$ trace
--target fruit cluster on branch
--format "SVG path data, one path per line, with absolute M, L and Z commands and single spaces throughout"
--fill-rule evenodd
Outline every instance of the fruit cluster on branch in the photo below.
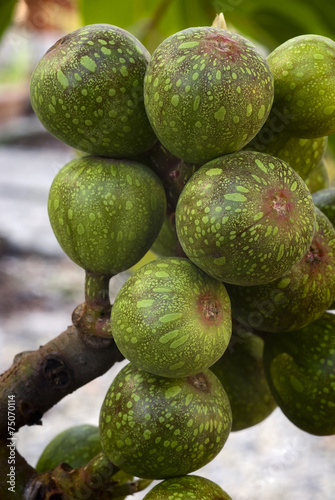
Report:
M 287 41 L 265 58 L 250 41 L 215 22 L 212 27 L 193 27 L 171 35 L 150 55 L 141 42 L 125 30 L 106 24 L 85 26 L 60 39 L 40 60 L 31 77 L 31 104 L 40 121 L 56 137 L 76 149 L 79 154 L 58 172 L 50 188 L 48 210 L 51 226 L 63 251 L 86 272 L 84 303 L 73 312 L 73 325 L 45 346 L 16 357 L 13 366 L 1 376 L 0 410 L 1 468 L 5 470 L 6 406 L 8 393 L 16 395 L 16 426 L 39 424 L 44 413 L 65 396 L 100 375 L 125 356 L 129 362 L 113 380 L 100 409 L 99 427 L 69 429 L 54 439 L 43 452 L 35 470 L 18 455 L 20 478 L 16 492 L 31 499 L 122 498 L 147 486 L 154 479 L 164 479 L 146 495 L 145 500 L 186 499 L 201 495 L 202 500 L 229 500 L 230 496 L 210 480 L 189 474 L 216 458 L 232 431 L 244 429 L 263 421 L 277 405 L 298 428 L 316 435 L 335 434 L 335 317 L 327 312 L 335 299 L 335 268 L 334 189 L 313 193 L 313 175 L 321 176 L 328 135 L 335 133 L 335 83 L 333 65 L 335 42 L 324 37 L 308 34 Z M 112 307 L 109 300 L 109 278 L 135 265 L 151 249 L 158 257 L 132 274 L 120 290 Z

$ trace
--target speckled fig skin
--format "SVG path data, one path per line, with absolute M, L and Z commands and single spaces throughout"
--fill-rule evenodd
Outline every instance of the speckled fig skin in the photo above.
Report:
M 226 392 L 231 405 L 232 415 L 232 431 L 237 431 L 245 429 L 255 425 L 267 418 L 277 406 L 274 400 L 265 376 L 263 362 L 263 349 L 264 345 L 263 340 L 246 329 L 234 320 L 232 337 L 229 346 L 221 358 L 210 368 L 218 378 L 222 384 Z
M 296 332 L 284 333 L 266 336 L 264 350 L 264 365 L 267 378 L 274 397 L 278 405 L 289 420 L 302 430 L 311 434 L 320 435 L 335 435 L 335 395 L 334 378 L 335 356 L 335 315 L 326 313 L 313 323 Z
M 147 151 L 157 140 L 148 121 L 144 108 L 143 95 L 143 80 L 150 55 L 143 45 L 132 35 L 123 29 L 107 24 L 95 24 L 82 27 L 58 40 L 39 61 L 31 77 L 30 92 L 32 107 L 45 128 L 63 142 L 87 153 L 111 157 L 127 157 Z
M 242 151 L 233 154 L 220 157 L 202 166 L 187 183 L 179 199 L 176 212 L 176 224 L 177 236 L 186 255 L 198 266 L 211 276 L 224 282 L 241 285 L 255 285 L 270 282 L 287 272 L 300 261 L 310 244 L 314 233 L 315 215 L 312 198 L 304 182 L 288 164 L 267 154 L 249 151 Z
M 217 361 L 227 348 L 231 335 L 231 309 L 229 297 L 223 284 L 209 276 L 186 258 L 167 257 L 155 260 L 142 267 L 128 279 L 119 291 L 112 308 L 111 319 L 111 330 L 117 346 L 123 355 L 140 368 L 157 375 L 168 377 L 185 377 L 199 373 Z
M 335 226 L 335 188 L 329 188 L 327 189 L 320 190 L 312 194 L 313 200 L 315 204 L 327 217 L 331 223 Z
M 335 133 L 335 75 L 334 71 L 335 41 L 319 35 L 309 34 L 298 36 L 288 40 L 278 47 L 266 58 L 273 75 L 275 91 L 273 107 L 278 110 L 289 118 L 286 127 L 293 135 L 298 137 L 313 138 L 327 136 Z
M 322 137 L 314 139 L 310 139 L 294 137 L 290 134 L 284 131 L 276 133 L 271 129 L 271 125 L 273 117 L 271 112 L 269 118 L 261 130 L 257 135 L 244 149 L 257 151 L 266 153 L 281 159 L 287 163 L 304 179 L 308 176 L 313 169 L 320 163 L 326 151 L 328 139 L 327 137 Z
M 230 496 L 225 492 L 214 482 L 206 478 L 194 475 L 183 476 L 167 479 L 160 483 L 150 490 L 144 498 L 144 500 L 207 500 L 232 500 Z
M 233 285 L 226 285 L 232 302 L 233 315 L 237 320 L 250 327 L 261 331 L 272 332 L 292 331 L 297 330 L 313 322 L 327 310 L 335 297 L 335 229 L 325 215 L 316 208 L 316 228 L 310 247 L 299 263 L 288 272 L 276 280 L 260 286 L 244 287 Z
M 218 156 L 239 150 L 255 136 L 264 123 L 270 111 L 273 100 L 273 78 L 266 61 L 251 42 L 237 34 L 216 27 L 193 27 L 174 34 L 162 42 L 153 54 L 147 68 L 144 85 L 145 108 L 152 126 L 161 143 L 173 154 L 189 162 L 204 163 Z
M 108 390 L 101 408 L 99 424 L 101 442 L 105 455 L 116 465 L 126 472 L 142 478 L 161 479 L 187 474 L 200 468 L 211 461 L 219 452 L 225 444 L 231 429 L 231 412 L 228 398 L 221 384 L 215 375 L 209 370 L 188 378 L 174 379 L 159 377 L 139 369 L 129 362 L 117 375 Z
M 325 189 L 329 187 L 329 176 L 327 167 L 326 162 L 323 160 L 313 169 L 305 180 L 307 186 L 311 193 L 313 193 L 320 190 Z
M 51 226 L 60 245 L 66 254 L 78 265 L 91 272 L 109 275 L 113 275 L 129 268 L 139 261 L 149 249 L 159 233 L 162 225 L 166 209 L 166 202 L 164 190 L 159 179 L 148 167 L 129 160 L 119 160 L 90 156 L 86 156 L 71 161 L 58 172 L 54 179 L 49 192 L 48 210 Z

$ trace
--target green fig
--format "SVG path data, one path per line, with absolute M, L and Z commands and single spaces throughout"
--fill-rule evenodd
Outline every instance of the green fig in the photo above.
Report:
M 42 453 L 35 467 L 38 473 L 43 473 L 53 469 L 59 464 L 66 463 L 73 468 L 78 468 L 84 466 L 92 459 L 102 451 L 99 432 L 99 427 L 85 424 L 81 424 L 67 429 L 58 434 L 46 447 Z M 120 485 L 133 480 L 133 476 L 128 474 L 120 470 L 110 477 L 114 485 Z M 123 500 L 127 497 L 117 497 L 117 500 Z
M 326 164 L 324 160 L 322 160 L 319 165 L 314 168 L 310 173 L 305 180 L 307 186 L 311 193 L 313 193 L 320 190 L 325 189 L 329 187 L 329 177 L 327 168 Z
M 283 128 L 278 132 L 273 130 L 273 121 L 275 117 L 271 112 L 269 118 L 261 130 L 257 135 L 244 149 L 257 151 L 266 153 L 281 159 L 287 163 L 304 179 L 308 176 L 313 169 L 320 163 L 326 151 L 328 139 L 327 137 L 322 137 L 314 139 L 310 139 L 294 137 Z
M 335 334 L 335 315 L 326 313 L 313 323 L 297 331 L 288 333 L 281 333 L 277 335 L 269 335 L 265 336 L 264 359 L 264 365 L 267 378 L 273 395 L 278 405 L 290 421 L 306 432 L 317 435 L 335 435 Z
M 48 207 L 50 223 L 57 239 L 64 252 L 76 263 L 87 271 L 109 275 L 116 274 L 131 267 L 139 261 L 150 248 L 160 231 L 166 210 L 166 200 L 164 190 L 158 178 L 148 167 L 129 160 L 117 160 L 91 156 L 87 156 L 70 161 L 56 174 L 50 189 Z
M 266 58 L 273 75 L 275 89 L 273 107 L 287 118 L 286 130 L 296 137 L 310 138 L 323 137 L 335 133 L 335 75 L 334 70 L 335 42 L 329 38 L 313 34 L 306 34 L 288 40 L 278 47 Z
M 163 479 L 187 474 L 196 470 L 208 463 L 216 456 L 225 444 L 231 429 L 231 412 L 228 398 L 221 384 L 215 375 L 208 370 L 190 377 L 176 379 L 160 377 L 141 370 L 130 362 L 117 375 L 108 390 L 101 408 L 99 428 L 103 451 L 110 461 L 130 474 L 147 479 Z
M 218 156 L 239 150 L 255 136 L 264 123 L 270 111 L 273 100 L 273 78 L 266 61 L 251 42 L 243 37 L 230 31 L 214 27 L 194 27 L 175 33 L 161 43 L 153 53 L 146 72 L 144 87 L 145 106 L 149 120 L 159 140 L 171 153 L 189 162 L 204 163 Z
M 231 406 L 232 414 L 232 431 L 237 431 L 245 429 L 258 424 L 270 415 L 277 405 L 273 398 L 265 376 L 263 361 L 263 340 L 245 329 L 242 325 L 233 322 L 233 331 L 231 340 L 227 349 L 221 358 L 210 368 L 218 378 L 222 384 L 226 392 Z
M 73 147 L 91 154 L 112 157 L 126 157 L 144 152 L 150 148 L 157 140 L 146 116 L 143 99 L 143 86 L 144 76 L 150 56 L 144 46 L 130 33 L 120 28 L 107 24 L 95 24 L 82 27 L 63 37 L 54 44 L 39 61 L 31 76 L 30 91 L 31 102 L 33 109 L 45 128 L 60 140 Z
M 335 298 L 335 229 L 328 219 L 319 209 L 315 208 L 316 214 L 316 228 L 311 245 L 299 263 L 281 277 L 269 283 L 250 287 L 246 286 L 226 285 L 232 302 L 233 316 L 243 324 L 261 331 L 272 332 L 277 332 L 297 330 L 313 322 L 327 310 Z
M 212 160 L 196 171 L 186 185 L 180 196 L 176 211 L 176 230 L 181 245 L 187 257 L 208 274 L 221 281 L 241 285 L 255 285 L 269 282 L 281 276 L 299 262 L 309 247 L 314 233 L 315 219 L 314 206 L 311 195 L 302 179 L 288 164 L 267 154 L 250 151 L 242 151 Z
M 327 188 L 329 189 L 324 189 L 314 192 L 312 196 L 314 203 L 327 217 L 331 223 L 335 226 L 335 188 Z
M 194 475 L 187 475 L 184 476 L 167 479 L 160 483 L 150 490 L 144 498 L 144 500 L 207 500 L 231 500 L 231 497 L 225 492 L 214 482 L 206 478 Z
M 167 377 L 185 377 L 199 373 L 217 361 L 227 348 L 231 335 L 231 315 L 230 300 L 223 284 L 209 276 L 186 258 L 167 257 L 155 260 L 143 266 L 126 281 L 119 291 L 112 308 L 111 319 L 111 330 L 116 344 L 122 354 L 138 367 L 151 373 Z
M 43 451 L 37 463 L 36 468 L 37 472 L 42 473 L 54 468 L 60 463 L 65 462 L 74 468 L 78 468 L 86 464 L 95 456 L 102 451 L 98 427 L 86 424 L 76 425 L 63 431 L 53 438 Z

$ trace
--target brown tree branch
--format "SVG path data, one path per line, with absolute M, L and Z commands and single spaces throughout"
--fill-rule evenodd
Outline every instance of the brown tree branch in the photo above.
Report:
M 14 396 L 16 410 L 15 421 L 15 431 L 25 425 L 39 424 L 44 413 L 61 400 L 65 396 L 105 373 L 113 364 L 124 359 L 118 350 L 110 333 L 108 337 L 102 336 L 109 318 L 109 313 L 100 313 L 98 318 L 86 313 L 86 306 L 82 305 L 74 311 L 74 325 L 70 326 L 57 337 L 35 351 L 23 353 L 15 357 L 13 365 L 0 376 L 0 438 L 7 439 L 7 414 L 8 396 Z M 92 335 L 94 328 L 98 328 L 98 335 Z

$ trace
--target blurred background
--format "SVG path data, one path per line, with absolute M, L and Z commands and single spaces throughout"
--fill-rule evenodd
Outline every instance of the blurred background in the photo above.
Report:
M 217 13 L 223 12 L 229 28 L 251 39 L 265 55 L 288 39 L 301 34 L 314 33 L 335 39 L 335 3 L 331 0 L 282 0 L 278 3 L 261 0 L 137 0 L 122 2 L 99 0 L 0 0 L 0 372 L 8 368 L 17 352 L 35 349 L 63 331 L 71 321 L 71 314 L 76 305 L 83 301 L 84 272 L 69 260 L 60 249 L 50 228 L 47 213 L 48 190 L 57 171 L 75 156 L 75 152 L 46 132 L 33 113 L 29 102 L 29 78 L 36 64 L 49 47 L 63 35 L 85 24 L 107 23 L 119 26 L 133 33 L 152 52 L 163 39 L 177 31 L 191 26 L 210 25 Z M 196 473 L 214 480 L 236 500 L 333 500 L 335 496 L 334 462 L 335 450 L 335 437 L 315 437 L 298 430 L 278 409 L 265 421 L 252 428 L 232 434 L 221 453 L 213 462 Z M 42 427 L 24 428 L 18 434 L 18 449 L 31 464 L 35 465 L 41 451 L 53 436 L 70 426 L 82 423 L 97 425 L 100 406 L 109 385 L 122 364 L 118 364 L 106 374 L 69 396 L 44 416 Z M 326 158 L 325 185 L 334 185 L 334 168 L 335 138 L 330 136 Z M 115 295 L 127 276 L 126 272 L 112 279 L 111 290 Z M 144 494 L 137 494 L 134 498 L 143 498 Z

